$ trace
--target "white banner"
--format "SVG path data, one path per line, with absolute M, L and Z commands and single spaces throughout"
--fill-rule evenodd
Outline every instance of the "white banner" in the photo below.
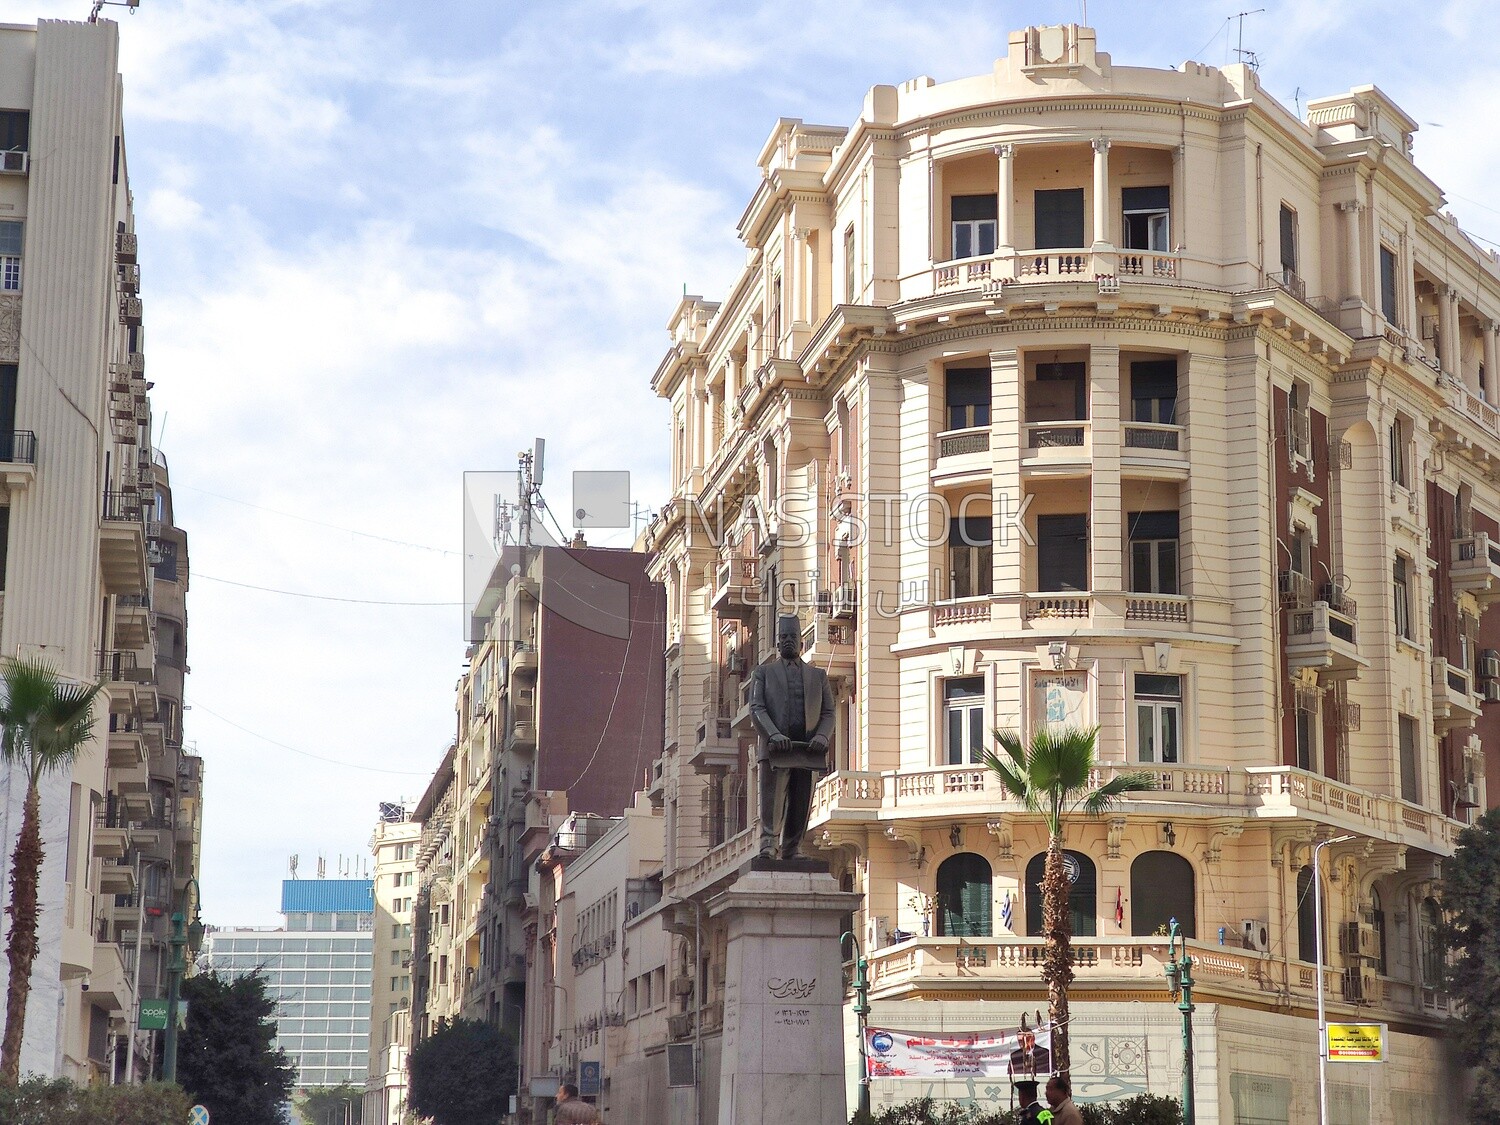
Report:
M 1050 1024 L 1032 1030 L 1012 1029 L 971 1033 L 904 1032 L 871 1027 L 866 1029 L 866 1044 L 870 1077 L 906 1078 L 983 1079 L 1045 1075 L 1051 1071 Z

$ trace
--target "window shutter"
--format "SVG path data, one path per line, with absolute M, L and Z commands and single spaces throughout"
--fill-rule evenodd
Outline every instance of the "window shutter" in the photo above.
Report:
M 991 400 L 991 371 L 985 368 L 977 369 L 951 369 L 946 372 L 946 382 L 945 397 L 947 406 L 988 405 Z
M 987 195 L 972 195 L 954 196 L 951 201 L 952 221 L 959 222 L 997 219 L 997 197 L 993 194 Z
M 1297 272 L 1295 211 L 1283 204 L 1280 211 L 1280 256 L 1283 270 Z
M 1169 209 L 1170 190 L 1169 186 L 1154 186 L 1150 187 L 1127 187 L 1122 189 L 1122 208 L 1123 212 L 1150 211 L 1160 211 Z
M 1041 590 L 1082 591 L 1088 590 L 1087 569 L 1087 517 L 1082 515 L 1047 515 L 1037 517 L 1037 554 L 1040 586 Z
M 1034 193 L 1035 245 L 1036 249 L 1057 248 L 1081 248 L 1084 244 L 1084 192 L 1082 188 L 1038 190 Z
M 1176 540 L 1179 536 L 1179 512 L 1173 511 L 1153 511 L 1130 513 L 1128 521 L 1128 539 L 1133 540 Z

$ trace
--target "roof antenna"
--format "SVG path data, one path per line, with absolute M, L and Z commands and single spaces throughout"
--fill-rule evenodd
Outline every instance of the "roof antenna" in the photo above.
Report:
M 133 15 L 139 4 L 139 0 L 94 0 L 91 12 L 88 18 L 88 23 L 97 23 L 103 7 L 108 6 L 117 6 L 129 8 Z
M 1254 51 L 1246 51 L 1243 47 L 1243 34 L 1244 18 L 1249 15 L 1265 13 L 1265 9 L 1256 9 L 1240 12 L 1230 18 L 1239 20 L 1238 37 L 1236 54 L 1240 57 L 1240 61 L 1248 63 L 1252 70 L 1258 70 L 1259 60 Z

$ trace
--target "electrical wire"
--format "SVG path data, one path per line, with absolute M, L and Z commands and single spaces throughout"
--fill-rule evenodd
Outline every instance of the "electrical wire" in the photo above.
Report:
M 271 588 L 205 574 L 194 571 L 191 577 L 272 594 L 316 600 L 351 604 L 417 607 L 458 607 L 467 604 L 463 602 L 434 602 L 368 599 L 334 596 Z
M 196 699 L 186 700 L 185 704 L 208 714 L 226 724 L 258 740 L 299 755 L 319 761 L 345 768 L 383 774 L 411 776 L 431 777 L 431 771 L 412 771 L 384 769 L 335 759 L 312 753 L 276 740 L 252 730 L 234 721 L 206 706 Z

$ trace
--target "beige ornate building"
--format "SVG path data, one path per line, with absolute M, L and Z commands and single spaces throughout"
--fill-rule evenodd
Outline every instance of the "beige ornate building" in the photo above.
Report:
M 421 828 L 404 805 L 383 803 L 370 843 L 375 862 L 373 870 L 374 913 L 370 991 L 370 1036 L 363 1108 L 364 1119 L 371 1125 L 400 1125 L 404 1119 L 407 1088 L 406 1055 L 409 1048 L 412 989 L 412 924 L 417 886 L 417 850 Z
M 168 917 L 196 872 L 201 824 L 202 761 L 183 746 L 182 693 L 186 662 L 187 540 L 174 524 L 166 461 L 151 445 L 151 412 L 145 375 L 141 280 L 123 127 L 116 24 L 44 21 L 34 26 L 0 24 L 0 588 L 3 592 L 0 657 L 39 656 L 71 679 L 107 681 L 107 704 L 97 709 L 96 739 L 72 770 L 44 783 L 40 953 L 34 970 L 22 1060 L 23 1070 L 83 1079 L 140 1079 L 150 1057 L 146 1035 L 138 1035 L 134 1075 L 125 1073 L 133 995 L 165 996 Z M 24 775 L 0 767 L 0 878 L 11 855 L 25 791 Z
M 1352 1074 L 1333 1068 L 1334 1121 L 1405 1120 L 1459 1096 L 1441 1038 L 1451 1008 L 1441 987 L 1434 887 L 1499 749 L 1500 617 L 1485 612 L 1500 593 L 1499 263 L 1464 236 L 1413 159 L 1413 121 L 1373 85 L 1312 101 L 1302 121 L 1265 93 L 1252 69 L 1186 63 L 1175 71 L 1115 66 L 1083 26 L 1016 31 L 992 72 L 941 84 L 924 77 L 870 90 L 852 127 L 778 121 L 758 158 L 762 179 L 739 224 L 749 262 L 721 301 L 686 297 L 670 319 L 672 344 L 651 384 L 670 404 L 674 493 L 649 532 L 669 611 L 667 747 L 652 776 L 665 813 L 665 893 L 684 928 L 755 846 L 746 672 L 769 653 L 775 610 L 802 614 L 808 659 L 827 669 L 838 688 L 837 770 L 816 788 L 812 834 L 845 886 L 865 896 L 851 927 L 871 960 L 875 1024 L 911 1029 L 1008 1027 L 1046 1002 L 1039 980 L 1039 876 L 1045 833 L 975 760 L 994 727 L 1099 724 L 1100 778 L 1146 768 L 1158 789 L 1069 831 L 1076 945 L 1072 1079 L 1084 1099 L 1177 1090 L 1182 1048 L 1163 973 L 1168 921 L 1181 923 L 1197 961 L 1199 1122 L 1308 1120 L 1316 1095 L 1315 997 L 1321 987 L 1334 1017 L 1388 1023 L 1390 1062 Z M 691 989 L 672 999 L 678 1038 L 702 1037 L 704 1119 L 713 1121 L 725 946 L 710 924 Z M 1322 852 L 1327 968 L 1315 974 L 1311 846 L 1347 834 Z M 984 1101 L 1004 1087 L 958 1082 L 940 1093 Z M 878 1082 L 876 1103 L 926 1091 Z

